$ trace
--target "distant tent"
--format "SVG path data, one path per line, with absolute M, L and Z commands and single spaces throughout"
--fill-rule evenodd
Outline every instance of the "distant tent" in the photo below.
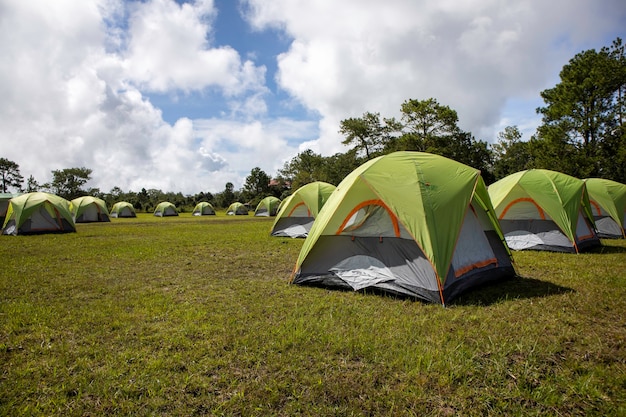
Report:
M 367 161 L 347 176 L 337 187 L 318 215 L 303 245 L 297 261 L 292 282 L 298 284 L 353 290 L 367 289 L 417 298 L 432 302 L 444 304 L 469 288 L 488 282 L 504 279 L 515 275 L 510 252 L 506 246 L 482 178 L 478 170 L 441 156 L 418 152 L 396 152 Z
M 106 203 L 101 199 L 90 196 L 86 196 L 73 199 L 70 203 L 70 207 L 73 218 L 76 223 L 97 222 L 110 222 L 108 208 L 107 210 Z
M 2 234 L 8 235 L 75 232 L 75 225 L 70 210 L 70 203 L 66 200 L 58 196 L 52 194 L 41 192 L 34 192 L 11 198 L 3 226 Z
M 268 196 L 260 201 L 255 210 L 255 216 L 276 216 L 281 200 L 277 198 L 272 196 Z
M 231 204 L 228 208 L 226 212 L 227 215 L 249 215 L 248 210 L 246 206 L 239 202 L 236 202 Z
M 121 201 L 123 202 L 118 202 L 113 205 L 110 213 L 110 217 L 117 218 L 132 218 L 136 217 L 136 213 L 134 208 L 129 202 Z
M 158 217 L 177 216 L 179 215 L 176 209 L 175 205 L 169 202 L 160 202 L 156 207 L 154 211 L 153 215 Z
M 199 202 L 194 208 L 192 215 L 195 216 L 211 215 L 215 215 L 215 211 L 213 206 L 210 203 L 206 202 Z
M 510 175 L 490 185 L 489 192 L 493 205 L 508 244 L 511 249 L 518 250 L 530 249 L 577 253 L 590 247 L 599 246 L 600 242 L 596 234 L 587 191 L 583 181 L 565 174 L 543 169 L 531 169 Z
M 298 189 L 281 203 L 278 213 L 272 228 L 271 235 L 281 237 L 305 238 L 319 212 L 330 196 L 335 189 L 335 186 L 327 183 L 318 181 L 304 185 Z
M 585 181 L 595 222 L 598 236 L 602 238 L 626 238 L 626 185 L 621 183 L 609 180 L 596 178 L 585 179 Z

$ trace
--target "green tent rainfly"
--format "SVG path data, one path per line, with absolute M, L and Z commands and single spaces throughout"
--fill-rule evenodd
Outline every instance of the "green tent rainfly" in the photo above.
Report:
M 604 179 L 595 178 L 585 179 L 585 181 L 598 234 L 602 238 L 626 238 L 626 185 L 615 181 Z
M 445 304 L 467 288 L 486 282 L 506 278 L 515 274 L 510 252 L 505 244 L 483 180 L 478 170 L 440 156 L 418 152 L 397 152 L 370 160 L 349 174 L 337 187 L 319 213 L 303 245 L 294 270 L 293 283 L 355 290 L 370 289 L 408 296 L 432 302 Z
M 261 200 L 257 206 L 255 210 L 254 216 L 276 216 L 279 207 L 281 202 L 281 200 L 273 196 L 268 196 Z
M 489 192 L 492 202 L 509 247 L 515 250 L 530 249 L 577 253 L 588 248 L 601 245 L 596 233 L 588 195 L 584 181 L 562 173 L 544 169 L 532 169 L 512 174 L 490 185 Z
M 122 201 L 114 204 L 110 211 L 110 217 L 117 218 L 132 218 L 136 217 L 136 213 L 134 207 L 128 202 Z
M 174 204 L 169 202 L 160 202 L 156 207 L 154 211 L 153 215 L 159 217 L 177 216 L 179 215 Z
M 75 224 L 70 209 L 70 202 L 56 195 L 43 192 L 35 192 L 21 195 L 11 199 L 9 205 L 1 234 L 10 235 L 26 234 L 55 233 L 76 232 Z
M 306 237 L 319 212 L 335 189 L 334 185 L 319 181 L 307 184 L 299 188 L 282 202 L 271 230 L 271 235 L 281 237 L 304 238 Z
M 110 222 L 109 213 L 104 200 L 91 196 L 84 196 L 71 200 L 70 205 L 70 209 L 75 222 L 77 223 L 98 222 Z
M 227 215 L 249 215 L 247 207 L 243 204 L 239 202 L 236 202 L 231 204 L 228 208 L 226 212 Z
M 193 216 L 214 215 L 216 214 L 214 208 L 210 203 L 206 202 L 199 202 L 194 208 L 192 214 Z

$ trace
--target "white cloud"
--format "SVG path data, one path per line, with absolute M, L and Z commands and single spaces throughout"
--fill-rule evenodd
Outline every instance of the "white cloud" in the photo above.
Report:
M 4 2 L 0 16 L 0 38 L 7 41 L 0 46 L 0 91 L 4 97 L 0 104 L 0 155 L 18 163 L 25 178 L 32 175 L 41 183 L 50 181 L 52 170 L 82 166 L 93 169 L 91 185 L 107 192 L 116 185 L 127 191 L 151 188 L 189 193 L 222 189 L 226 181 L 238 182 L 244 168 L 232 169 L 234 156 L 226 152 L 227 160 L 211 147 L 204 146 L 190 119 L 182 118 L 172 125 L 163 120 L 161 110 L 155 107 L 145 95 L 145 91 L 157 91 L 174 94 L 212 89 L 214 96 L 224 95 L 231 103 L 232 115 L 238 118 L 263 115 L 267 109 L 263 98 L 265 69 L 240 59 L 238 52 L 229 47 L 213 48 L 210 43 L 211 31 L 210 24 L 216 13 L 211 0 L 180 5 L 168 0 L 156 0 L 135 3 L 111 0 L 95 1 L 15 1 Z M 233 131 L 237 131 L 238 122 L 231 121 Z M 240 126 L 249 127 L 248 121 Z
M 257 29 L 270 28 L 286 32 L 293 40 L 290 49 L 279 57 L 279 83 L 306 106 L 319 111 L 326 123 L 322 123 L 319 147 L 329 153 L 337 150 L 337 121 L 347 117 L 358 116 L 367 111 L 381 112 L 385 116 L 397 115 L 402 102 L 409 98 L 422 99 L 432 97 L 459 112 L 460 126 L 482 139 L 493 140 L 509 96 L 527 97 L 555 84 L 554 76 L 574 54 L 585 48 L 605 46 L 607 37 L 623 31 L 625 9 L 621 0 L 589 2 L 583 0 L 546 2 L 538 0 L 507 1 L 487 0 L 464 2 L 449 0 L 440 2 L 389 0 L 382 4 L 378 1 L 347 0 L 340 2 L 325 0 L 310 2 L 248 0 L 250 21 Z
M 432 97 L 458 111 L 461 127 L 491 141 L 505 124 L 517 124 L 527 133 L 536 121 L 534 110 L 539 92 L 555 84 L 559 70 L 577 51 L 604 46 L 623 30 L 625 12 L 622 0 L 520 1 L 512 3 L 501 0 L 454 1 L 358 0 L 331 1 L 247 0 L 248 20 L 255 30 L 271 29 L 292 41 L 289 48 L 277 57 L 278 73 L 255 63 L 255 52 L 243 57 L 232 45 L 216 46 L 214 22 L 221 17 L 212 0 L 178 3 L 172 0 L 127 1 L 123 0 L 0 0 L 0 156 L 18 163 L 25 178 L 32 175 L 41 183 L 51 180 L 50 170 L 84 166 L 93 170 L 91 186 L 107 191 L 116 185 L 125 190 L 151 188 L 188 193 L 222 191 L 227 181 L 239 188 L 252 168 L 258 166 L 271 176 L 298 152 L 308 148 L 327 155 L 343 150 L 338 132 L 340 120 L 370 111 L 396 117 L 401 103 L 408 98 L 424 99 Z M 210 113 L 197 121 L 184 116 L 168 123 L 152 94 L 183 100 L 190 96 L 220 101 L 221 115 Z M 308 109 L 310 120 L 274 119 L 271 114 L 285 115 L 294 101 Z M 289 96 L 275 113 L 267 97 L 285 95 Z M 265 77 L 275 77 L 279 91 L 269 91 Z
M 228 46 L 211 48 L 207 39 L 207 33 L 210 33 L 210 23 L 216 12 L 211 1 L 196 4 L 186 3 L 179 5 L 170 0 L 152 0 L 144 3 L 133 3 L 129 19 L 129 40 L 124 63 L 131 79 L 144 89 L 157 92 L 164 92 L 179 89 L 185 91 L 203 89 L 209 87 L 218 87 L 230 95 L 239 94 L 249 89 L 254 90 L 263 89 L 265 69 L 256 67 L 248 60 L 242 64 L 239 52 Z

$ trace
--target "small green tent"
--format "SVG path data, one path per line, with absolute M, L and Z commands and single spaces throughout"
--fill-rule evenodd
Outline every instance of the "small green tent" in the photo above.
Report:
M 130 203 L 123 201 L 114 204 L 111 209 L 110 213 L 110 217 L 117 218 L 132 218 L 136 217 L 136 213 L 134 207 Z
M 268 196 L 261 200 L 257 206 L 255 210 L 254 216 L 276 216 L 281 200 L 273 196 Z
M 369 289 L 412 297 L 432 302 L 444 304 L 468 288 L 487 282 L 511 277 L 515 275 L 510 252 L 506 246 L 479 170 L 443 157 L 422 152 L 396 152 L 367 161 L 347 176 L 337 187 L 319 213 L 303 245 L 296 264 L 292 282 L 298 284 L 353 290 Z
M 109 213 L 105 202 L 101 199 L 91 196 L 85 196 L 74 199 L 70 202 L 70 209 L 75 222 L 77 223 L 96 222 L 110 222 Z
M 249 215 L 247 207 L 243 204 L 239 202 L 236 202 L 231 204 L 228 208 L 226 212 L 227 215 Z
M 615 181 L 604 179 L 595 178 L 585 179 L 586 188 L 588 193 L 597 231 L 599 237 L 604 238 L 626 238 L 626 185 Z
M 3 227 L 2 234 L 8 235 L 75 232 L 75 226 L 70 209 L 70 203 L 66 200 L 58 196 L 52 194 L 41 192 L 34 192 L 25 194 L 11 199 L 9 205 Z
M 335 189 L 334 185 L 319 181 L 307 184 L 299 188 L 282 202 L 271 230 L 271 235 L 281 237 L 304 238 L 306 237 L 319 212 Z
M 158 217 L 177 216 L 179 215 L 176 209 L 175 205 L 169 202 L 160 202 L 156 207 L 154 211 L 153 215 Z
M 590 247 L 599 246 L 600 242 L 596 234 L 588 196 L 584 181 L 559 172 L 542 169 L 532 169 L 512 174 L 490 185 L 489 192 L 493 205 L 508 244 L 511 249 L 518 250 L 530 249 L 577 253 Z
M 214 215 L 215 215 L 215 211 L 213 206 L 210 203 L 206 202 L 201 202 L 197 204 L 196 205 L 192 213 L 193 216 Z

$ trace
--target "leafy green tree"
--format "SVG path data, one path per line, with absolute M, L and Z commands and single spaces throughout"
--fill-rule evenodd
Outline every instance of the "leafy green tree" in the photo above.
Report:
M 218 203 L 220 207 L 225 208 L 229 207 L 232 203 L 236 201 L 236 196 L 234 190 L 234 185 L 230 182 L 226 182 L 224 191 L 218 196 Z
M 29 192 L 34 192 L 39 191 L 40 187 L 39 183 L 36 180 L 31 174 L 27 180 L 26 192 L 31 193 Z
M 353 149 L 345 153 L 338 153 L 329 157 L 323 158 L 323 175 L 320 180 L 337 186 L 345 177 L 364 162 L 363 158 L 357 157 L 357 149 Z
M 286 163 L 282 170 L 278 171 L 281 176 L 291 183 L 291 188 L 295 190 L 306 184 L 316 181 L 321 181 L 324 176 L 324 159 L 320 154 L 315 154 L 312 150 L 308 149 L 300 153 L 290 161 Z
M 430 98 L 426 100 L 421 100 L 410 99 L 404 102 L 401 106 L 401 119 L 404 125 L 404 133 L 398 143 L 400 150 L 412 150 L 435 153 L 443 148 L 461 131 L 457 125 L 458 121 L 458 116 L 456 112 L 449 107 L 438 103 L 436 99 Z
M 613 166 L 616 155 L 620 157 L 624 139 L 624 92 L 626 88 L 626 60 L 621 39 L 617 38 L 610 47 L 605 47 L 598 51 L 591 49 L 577 54 L 565 65 L 560 73 L 560 82 L 553 88 L 542 91 L 541 95 L 546 105 L 537 109 L 538 113 L 542 115 L 542 124 L 538 129 L 537 139 L 544 141 L 543 147 L 570 145 L 569 150 L 573 147 L 573 152 L 570 156 L 576 163 L 571 165 L 566 173 L 577 176 L 610 176 L 619 181 L 619 173 L 612 173 L 606 168 Z M 556 155 L 560 153 L 557 149 L 549 149 L 549 153 Z M 559 164 L 563 162 L 554 160 L 547 163 Z M 622 166 L 626 160 L 620 160 Z
M 400 150 L 410 150 L 427 152 L 444 156 L 481 170 L 484 179 L 488 182 L 493 179 L 492 172 L 492 155 L 487 142 L 476 140 L 469 132 L 465 132 L 458 127 L 458 116 L 456 111 L 447 106 L 439 104 L 435 99 L 431 98 L 426 100 L 420 100 L 410 99 L 404 102 L 401 107 L 401 119 L 404 124 L 403 133 L 400 137 L 387 143 L 385 153 Z
M 81 187 L 91 179 L 92 170 L 87 168 L 82 167 L 80 168 L 69 168 L 61 170 L 52 170 L 53 178 L 50 187 L 55 194 L 69 200 L 70 200 L 88 193 Z
M 245 199 L 253 205 L 256 205 L 263 198 L 270 194 L 270 190 L 269 186 L 270 180 L 270 176 L 258 167 L 254 167 L 251 171 L 250 175 L 247 176 L 242 193 Z
M 532 164 L 532 160 L 528 142 L 522 141 L 522 135 L 517 126 L 507 126 L 503 131 L 498 133 L 498 142 L 492 146 L 494 161 L 493 173 L 496 180 L 503 178 L 509 175 L 529 168 Z
M 0 158 L 0 192 L 4 193 L 8 193 L 10 188 L 14 188 L 20 192 L 24 179 L 20 172 L 18 164 L 5 158 Z
M 365 112 L 361 118 L 349 118 L 341 121 L 339 132 L 347 138 L 342 143 L 345 145 L 355 144 L 353 149 L 359 153 L 364 152 L 367 160 L 379 155 L 392 137 L 393 133 L 400 130 L 402 126 L 394 119 L 385 119 L 381 122 L 380 113 Z

